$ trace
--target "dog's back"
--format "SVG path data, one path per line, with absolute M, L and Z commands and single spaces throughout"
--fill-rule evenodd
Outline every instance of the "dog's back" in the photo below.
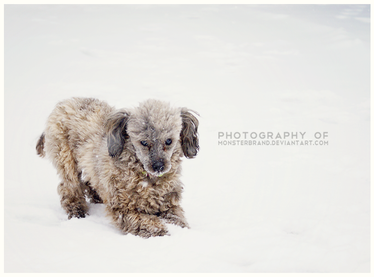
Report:
M 107 117 L 114 109 L 104 102 L 91 98 L 72 98 L 58 103 L 48 119 L 45 131 L 41 136 L 37 144 L 37 154 L 42 157 L 47 153 L 47 154 L 52 160 L 56 158 L 56 155 L 61 155 L 61 152 L 75 149 L 79 149 L 81 143 L 93 138 L 103 131 L 104 123 Z

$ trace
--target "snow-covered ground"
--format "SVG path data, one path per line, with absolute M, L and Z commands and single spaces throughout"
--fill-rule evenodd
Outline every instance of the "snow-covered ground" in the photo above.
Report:
M 298 6 L 254 5 L 84 6 L 39 6 L 7 5 L 5 12 L 5 272 L 370 272 L 370 264 L 370 17 L 370 5 L 302 5 Z M 35 145 L 47 118 L 57 101 L 74 96 L 98 97 L 117 107 L 131 107 L 148 98 L 159 98 L 177 106 L 185 106 L 200 112 L 200 154 L 193 160 L 184 160 L 183 179 L 185 186 L 182 205 L 192 228 L 188 230 L 169 225 L 171 236 L 146 239 L 120 233 L 105 216 L 103 205 L 91 205 L 89 218 L 69 220 L 60 206 L 56 188 L 59 181 L 52 163 L 36 156 Z M 231 142 L 230 133 L 236 137 L 252 134 L 294 132 L 304 133 L 305 140 L 314 140 L 314 133 L 326 133 L 328 145 L 218 145 Z M 291 144 L 297 138 L 280 139 Z

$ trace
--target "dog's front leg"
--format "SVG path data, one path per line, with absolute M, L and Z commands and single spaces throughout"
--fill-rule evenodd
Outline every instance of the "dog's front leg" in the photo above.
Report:
M 115 212 L 111 211 L 112 218 L 116 226 L 122 231 L 126 234 L 129 233 L 145 238 L 168 235 L 168 231 L 166 226 L 157 216 L 153 215 L 146 214 L 134 211 L 130 212 L 126 212 L 119 211 Z
M 183 209 L 179 206 L 173 206 L 168 210 L 166 211 L 161 213 L 160 216 L 161 218 L 165 219 L 166 222 L 169 223 L 177 225 L 183 228 L 190 228 L 184 215 L 184 213 Z

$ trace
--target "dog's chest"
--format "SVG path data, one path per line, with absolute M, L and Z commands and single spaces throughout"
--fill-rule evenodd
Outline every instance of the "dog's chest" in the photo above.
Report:
M 164 211 L 170 208 L 171 204 L 169 195 L 173 192 L 173 186 L 160 182 L 153 182 L 150 180 L 144 180 L 139 183 L 135 195 L 133 195 L 133 198 L 136 210 L 147 213 L 151 214 Z

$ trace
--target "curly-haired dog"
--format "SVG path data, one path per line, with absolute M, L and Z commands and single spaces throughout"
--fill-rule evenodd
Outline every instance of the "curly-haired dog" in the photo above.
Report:
M 199 122 L 189 109 L 183 108 L 172 108 L 169 104 L 155 100 L 148 100 L 140 104 L 137 108 L 116 110 L 104 102 L 90 98 L 74 98 L 59 103 L 48 118 L 45 131 L 41 136 L 36 147 L 38 155 L 42 157 L 46 155 L 53 162 L 61 179 L 58 189 L 62 206 L 67 212 L 69 219 L 73 217 L 82 218 L 87 214 L 88 208 L 86 201 L 105 204 L 107 212 L 114 222 L 125 234 L 129 233 L 143 237 L 162 236 L 168 233 L 165 223 L 171 223 L 184 227 L 189 227 L 180 204 L 182 185 L 180 180 L 181 162 L 182 157 L 192 158 L 196 156 L 199 146 L 197 130 Z

